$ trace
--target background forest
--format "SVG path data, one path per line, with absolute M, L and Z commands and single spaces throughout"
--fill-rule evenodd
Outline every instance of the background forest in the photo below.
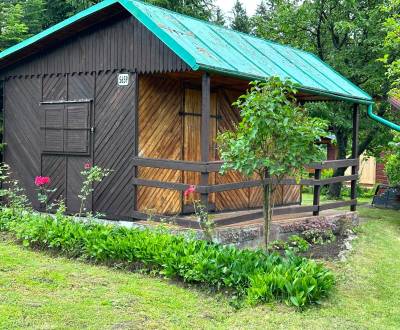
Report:
M 261 0 L 254 16 L 248 16 L 242 3 L 237 0 L 227 18 L 212 0 L 146 0 L 149 2 L 172 10 L 203 19 L 240 31 L 312 52 L 374 97 L 377 106 L 376 113 L 394 121 L 399 120 L 399 115 L 391 109 L 387 101 L 389 97 L 400 97 L 400 0 Z M 0 0 L 0 51 L 17 43 L 98 2 L 86 0 Z M 349 153 L 349 145 L 351 137 L 351 105 L 338 103 L 315 103 L 307 105 L 313 114 L 329 121 L 331 131 L 335 134 L 339 151 L 339 158 L 345 158 Z M 366 151 L 378 156 L 393 137 L 389 129 L 367 118 L 365 109 L 362 110 L 359 153 Z M 340 186 L 331 186 L 330 194 L 336 198 L 340 195 Z M 340 168 L 334 175 L 343 175 Z

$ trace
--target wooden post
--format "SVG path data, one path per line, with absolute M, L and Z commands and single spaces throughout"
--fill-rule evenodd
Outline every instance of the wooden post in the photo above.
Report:
M 359 134 L 359 125 L 360 117 L 359 104 L 354 104 L 353 109 L 353 119 L 352 142 L 352 157 L 353 159 L 357 159 L 359 158 L 358 154 Z M 351 183 L 351 199 L 356 201 L 357 197 L 357 180 L 352 180 Z M 351 174 L 354 175 L 358 174 L 358 168 L 359 168 L 358 164 L 354 166 L 352 166 Z M 356 211 L 356 205 L 351 205 L 351 211 Z
M 209 162 L 209 148 L 210 140 L 209 142 L 210 130 L 210 105 L 211 101 L 210 82 L 210 77 L 208 73 L 203 73 L 202 78 L 202 89 L 201 112 L 201 129 L 200 136 L 201 162 Z M 208 185 L 209 177 L 209 172 L 201 172 L 200 185 Z M 209 210 L 208 193 L 201 193 L 201 200 L 202 204 L 206 207 L 206 210 Z
M 314 187 L 313 206 L 317 206 L 318 209 L 313 211 L 313 215 L 316 216 L 320 215 L 319 214 L 320 198 L 321 186 L 319 185 L 315 185 Z M 321 178 L 321 169 L 315 169 L 314 178 L 316 180 L 320 180 Z

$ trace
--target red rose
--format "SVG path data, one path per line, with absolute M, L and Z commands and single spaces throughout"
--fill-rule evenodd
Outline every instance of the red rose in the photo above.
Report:
M 190 187 L 184 191 L 184 196 L 187 197 L 191 194 L 195 192 L 196 190 L 196 186 L 194 185 L 190 185 Z

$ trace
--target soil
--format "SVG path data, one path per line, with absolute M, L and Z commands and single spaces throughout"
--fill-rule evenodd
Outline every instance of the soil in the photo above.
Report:
M 312 245 L 308 251 L 300 254 L 300 255 L 308 258 L 330 260 L 337 259 L 341 251 L 345 250 L 344 243 L 346 238 L 342 236 L 337 236 L 335 241 L 330 243 L 326 243 L 321 245 Z

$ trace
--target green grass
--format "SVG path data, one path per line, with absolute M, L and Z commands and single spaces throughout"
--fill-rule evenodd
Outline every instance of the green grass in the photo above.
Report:
M 139 328 L 254 329 L 298 329 L 302 328 L 317 329 L 400 329 L 400 212 L 360 207 L 360 213 L 365 220 L 359 230 L 359 237 L 354 244 L 354 250 L 346 263 L 329 263 L 338 276 L 337 288 L 332 296 L 319 307 L 312 307 L 303 312 L 278 304 L 267 306 L 247 307 L 236 311 L 224 296 L 202 292 L 193 288 L 188 288 L 170 281 L 145 275 L 130 273 L 51 256 L 26 249 L 1 236 L 0 241 L 0 329 L 134 329 Z
M 303 193 L 302 196 L 302 205 L 312 205 L 313 203 L 313 194 L 311 193 Z M 372 198 L 368 197 L 358 197 L 357 200 L 359 204 L 371 204 Z M 337 200 L 335 200 L 329 199 L 326 195 L 322 195 L 321 194 L 320 199 L 321 204 L 332 202 L 337 202 Z M 342 200 L 349 200 L 349 198 L 345 198 Z

